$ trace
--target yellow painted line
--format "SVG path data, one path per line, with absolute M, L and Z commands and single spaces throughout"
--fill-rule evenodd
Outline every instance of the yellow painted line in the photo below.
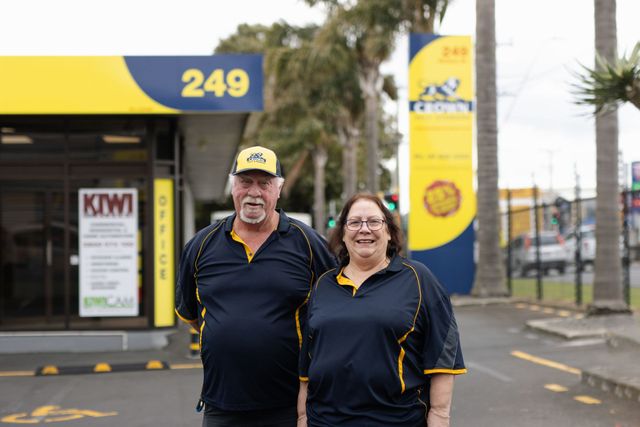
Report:
M 566 310 L 560 310 L 556 313 L 560 316 L 563 317 L 569 317 L 571 314 L 571 312 Z
M 558 384 L 547 384 L 543 387 L 546 389 L 556 392 L 564 392 L 568 391 L 568 388 L 560 385 Z
M 586 316 L 583 314 L 577 314 L 573 317 L 576 319 L 582 319 Z
M 590 405 L 595 405 L 603 403 L 598 399 L 588 396 L 582 395 L 578 395 L 580 396 L 574 396 L 574 400 L 575 400 L 582 403 Z
M 556 362 L 546 359 L 535 356 L 517 350 L 510 352 L 512 356 L 535 363 L 541 365 L 556 369 L 577 375 L 581 375 L 581 370 L 572 367 L 561 363 Z
M 531 305 L 529 308 L 530 311 L 540 311 L 540 306 L 536 305 Z
M 188 363 L 184 364 L 172 364 L 170 365 L 170 369 L 191 369 L 202 368 L 202 364 L 200 363 Z
M 25 376 L 32 376 L 36 375 L 34 371 L 0 371 L 0 377 L 6 377 Z
M 522 303 L 518 303 L 514 306 L 519 309 L 523 309 L 527 308 L 527 304 Z
M 551 314 L 555 312 L 556 311 L 552 308 L 544 308 L 543 311 L 543 313 L 547 314 Z

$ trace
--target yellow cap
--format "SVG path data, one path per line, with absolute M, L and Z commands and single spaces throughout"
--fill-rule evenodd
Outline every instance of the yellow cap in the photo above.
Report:
M 259 146 L 255 146 L 243 150 L 238 154 L 231 173 L 235 175 L 239 173 L 251 171 L 255 170 L 262 171 L 277 177 L 281 177 L 282 176 L 280 163 L 275 153 L 271 150 L 267 148 Z

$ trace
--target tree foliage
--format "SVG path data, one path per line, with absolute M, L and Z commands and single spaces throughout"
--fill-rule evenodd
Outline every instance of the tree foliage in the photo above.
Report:
M 577 100 L 578 104 L 596 106 L 596 114 L 605 113 L 617 109 L 617 107 L 626 102 L 631 102 L 636 108 L 640 109 L 640 42 L 638 42 L 629 56 L 624 56 L 611 62 L 597 54 L 596 59 L 597 66 L 593 68 L 582 66 L 584 74 L 575 74 L 580 83 L 575 84 Z

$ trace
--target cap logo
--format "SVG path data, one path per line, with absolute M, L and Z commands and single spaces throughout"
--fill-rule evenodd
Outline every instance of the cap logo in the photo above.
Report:
M 263 153 L 261 152 L 255 152 L 257 153 L 252 153 L 247 159 L 246 161 L 249 163 L 249 162 L 253 162 L 266 163 L 266 159 L 263 157 Z

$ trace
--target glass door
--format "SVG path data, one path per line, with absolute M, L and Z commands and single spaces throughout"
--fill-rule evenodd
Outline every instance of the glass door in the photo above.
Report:
M 62 181 L 48 180 L 11 181 L 1 180 L 0 188 L 0 329 L 44 329 L 64 327 L 65 313 L 65 289 L 64 272 L 66 264 L 64 252 L 64 197 Z

